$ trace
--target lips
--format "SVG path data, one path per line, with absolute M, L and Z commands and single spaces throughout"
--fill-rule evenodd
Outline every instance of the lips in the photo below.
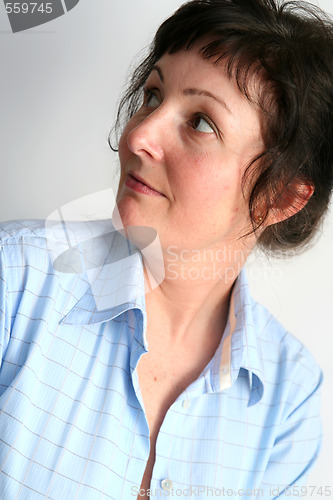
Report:
M 129 173 L 126 178 L 125 181 L 126 186 L 136 191 L 147 195 L 160 196 L 165 196 L 160 192 L 155 189 L 142 178 L 137 174 Z

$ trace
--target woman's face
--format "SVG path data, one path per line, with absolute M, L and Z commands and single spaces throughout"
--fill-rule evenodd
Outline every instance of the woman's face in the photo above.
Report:
M 117 204 L 123 225 L 151 226 L 158 232 L 163 249 L 174 246 L 180 249 L 201 250 L 227 244 L 237 246 L 238 238 L 250 229 L 247 201 L 243 197 L 241 183 L 246 166 L 263 148 L 258 110 L 239 92 L 235 81 L 227 79 L 223 64 L 215 65 L 210 60 L 204 60 L 196 49 L 161 56 L 145 84 L 145 98 L 141 107 L 126 125 L 119 144 L 119 153 L 121 165 L 121 175 L 117 199 Z

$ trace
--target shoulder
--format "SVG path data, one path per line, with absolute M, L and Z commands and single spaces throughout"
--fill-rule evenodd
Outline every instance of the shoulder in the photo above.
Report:
M 262 305 L 252 300 L 253 323 L 256 329 L 257 347 L 261 362 L 266 385 L 270 386 L 275 392 L 278 389 L 288 400 L 296 403 L 299 398 L 304 399 L 320 386 L 322 379 L 322 372 L 320 367 L 307 347 L 291 333 Z
M 45 225 L 45 221 L 41 220 L 19 220 L 0 223 L 0 243 L 2 266 L 6 268 L 7 272 L 28 267 L 38 269 L 48 267 L 49 263 Z
M 73 269 L 59 270 L 55 264 L 56 259 L 70 248 L 75 248 L 75 242 L 65 238 L 69 234 L 67 230 L 65 235 L 60 234 L 61 224 L 50 225 L 45 220 L 20 220 L 0 223 L 0 294 L 2 302 L 2 309 L 12 321 L 19 316 L 29 322 L 29 318 L 59 317 L 68 312 L 87 290 L 89 286 L 89 281 L 85 273 Z
M 43 287 L 46 281 L 53 280 L 55 275 L 48 249 L 45 225 L 45 221 L 41 220 L 20 220 L 0 223 L 0 265 L 1 287 L 5 287 L 7 295 L 16 303 L 24 295 L 37 294 L 39 289 Z
M 45 220 L 14 220 L 16 221 L 0 222 L 0 239 L 1 243 L 9 243 L 19 239 L 30 238 L 45 238 Z
M 19 254 L 22 263 L 22 256 L 26 257 L 30 253 L 32 257 L 38 253 L 38 249 L 45 252 L 47 247 L 46 240 L 45 221 L 41 220 L 17 220 L 19 221 L 0 222 L 0 248 L 5 262 L 17 259 Z
M 114 228 L 110 220 L 87 220 L 83 221 L 75 220 L 64 221 L 60 218 L 56 220 L 20 220 L 0 223 L 0 257 L 1 285 L 13 290 L 27 291 L 31 287 L 43 287 L 45 283 L 49 284 L 59 282 L 66 289 L 73 287 L 73 282 L 82 282 L 85 290 L 87 281 L 84 266 L 82 268 L 82 258 L 94 256 L 96 252 L 104 249 L 103 242 L 112 232 Z
M 81 243 L 111 233 L 114 229 L 110 220 L 64 221 L 60 220 L 21 220 L 5 222 L 0 222 L 0 248 L 2 256 L 6 263 L 17 260 L 19 265 L 23 263 L 41 265 L 42 254 L 46 255 L 45 256 L 44 266 L 46 264 L 48 255 L 50 262 L 54 262 L 60 255 L 67 251 L 77 247 Z
M 263 375 L 264 379 L 274 383 L 280 383 L 286 379 L 292 380 L 296 378 L 299 379 L 313 380 L 315 384 L 321 376 L 321 370 L 318 364 L 308 349 L 304 344 L 301 339 L 296 338 L 265 306 L 253 299 L 247 279 L 246 274 L 242 272 L 237 283 L 237 290 L 235 287 L 235 302 L 238 306 L 242 323 L 244 327 L 244 345 L 253 347 L 249 355 L 253 353 L 253 363 Z

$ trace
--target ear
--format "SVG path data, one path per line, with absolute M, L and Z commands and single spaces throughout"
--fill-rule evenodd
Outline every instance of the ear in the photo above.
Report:
M 296 180 L 285 186 L 271 206 L 267 219 L 268 226 L 276 223 L 281 222 L 291 217 L 303 209 L 306 205 L 314 192 L 314 186 L 311 182 L 307 181 Z

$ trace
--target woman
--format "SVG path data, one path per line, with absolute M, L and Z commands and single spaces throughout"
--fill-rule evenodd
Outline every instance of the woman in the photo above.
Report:
M 191 0 L 160 26 L 148 56 L 134 73 L 131 85 L 120 106 L 118 123 L 127 110 L 126 122 L 119 144 L 121 174 L 113 223 L 119 230 L 124 226 L 132 260 L 111 278 L 104 265 L 91 286 L 88 269 L 64 273 L 51 263 L 43 229 L 36 224 L 20 229 L 8 223 L 2 233 L 1 404 L 0 486 L 4 500 L 18 498 L 80 498 L 84 499 L 234 496 L 271 498 L 304 494 L 301 488 L 320 448 L 319 389 L 323 375 L 308 351 L 250 297 L 242 266 L 257 243 L 269 251 L 294 249 L 306 244 L 313 236 L 328 205 L 333 183 L 332 154 L 332 24 L 320 13 L 299 3 L 278 7 L 273 0 Z M 153 228 L 157 232 L 164 261 L 165 280 L 145 294 L 144 287 L 156 266 L 153 254 L 149 263 L 131 248 L 143 246 L 140 230 L 133 232 L 133 226 Z M 120 248 L 124 240 L 119 234 L 104 239 L 111 253 Z M 93 246 L 92 256 L 101 250 Z

